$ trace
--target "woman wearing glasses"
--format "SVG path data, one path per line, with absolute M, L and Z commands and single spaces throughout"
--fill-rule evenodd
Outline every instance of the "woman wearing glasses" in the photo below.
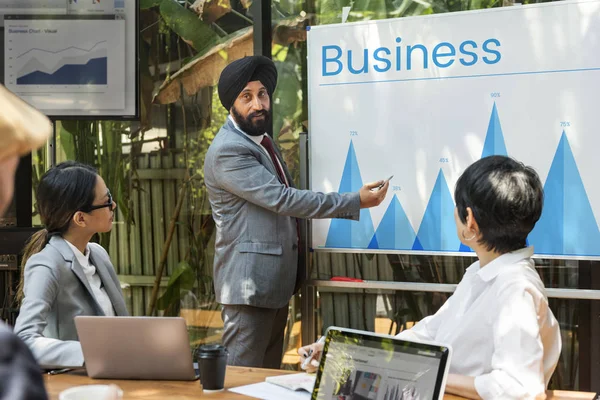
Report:
M 107 253 L 100 245 L 89 242 L 94 234 L 111 231 L 116 206 L 105 183 L 92 167 L 68 160 L 52 168 L 42 177 L 37 192 L 37 206 L 44 229 L 34 234 L 24 250 L 21 284 L 17 296 L 21 303 L 21 309 L 15 325 L 15 332 L 30 347 L 40 366 L 82 366 L 84 361 L 73 318 L 80 315 L 97 316 L 116 316 L 127 315 L 127 311 L 116 273 Z

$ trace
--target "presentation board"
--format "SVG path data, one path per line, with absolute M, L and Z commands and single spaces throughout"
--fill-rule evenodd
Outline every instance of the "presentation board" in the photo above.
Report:
M 316 250 L 471 255 L 475 254 L 459 242 L 455 225 L 453 192 L 458 177 L 472 162 L 489 155 L 508 155 L 536 169 L 544 185 L 545 202 L 542 216 L 527 241 L 543 257 L 600 259 L 600 181 L 597 177 L 599 143 L 596 94 L 600 86 L 600 0 L 568 1 L 377 21 L 309 27 L 308 36 L 308 62 L 310 181 L 312 191 L 356 192 L 364 183 L 393 176 L 387 197 L 379 207 L 361 210 L 360 222 L 338 219 L 312 221 L 312 247 Z
M 49 1 L 30 0 L 12 1 L 0 0 L 0 10 L 3 14 L 4 36 L 4 83 L 7 88 L 50 117 L 135 118 L 139 115 L 138 97 L 138 64 L 137 59 L 138 27 L 138 6 L 136 0 L 78 1 L 74 0 Z

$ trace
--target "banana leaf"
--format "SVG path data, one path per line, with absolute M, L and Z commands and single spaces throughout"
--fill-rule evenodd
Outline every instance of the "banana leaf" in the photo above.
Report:
M 201 88 L 216 85 L 222 69 L 231 61 L 253 53 L 253 27 L 248 27 L 240 30 L 223 38 L 218 45 L 214 46 L 206 51 L 200 53 L 192 59 L 177 72 L 164 81 L 154 96 L 153 102 L 160 104 L 169 104 L 178 100 L 180 96 L 180 81 L 183 85 L 186 95 L 191 96 L 197 93 Z
M 230 12 L 232 8 L 229 0 L 196 0 L 190 8 L 205 22 L 210 24 L 222 17 Z
M 140 0 L 139 6 L 140 8 L 140 10 L 144 10 L 149 9 L 153 7 L 160 6 L 163 0 Z
M 197 51 L 202 51 L 213 46 L 218 41 L 219 37 L 210 27 L 207 23 L 203 21 L 192 11 L 182 6 L 174 0 L 162 0 L 160 3 L 160 13 L 167 26 Z
M 193 288 L 196 278 L 196 273 L 190 264 L 185 261 L 181 261 L 171 275 L 167 285 L 167 288 L 163 295 L 157 300 L 157 307 L 159 310 L 176 309 L 177 303 L 181 300 L 180 291 L 188 291 Z

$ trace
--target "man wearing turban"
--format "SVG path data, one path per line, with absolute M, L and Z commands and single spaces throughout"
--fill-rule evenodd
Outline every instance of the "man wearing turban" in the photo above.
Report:
M 277 71 L 273 62 L 264 56 L 251 56 L 234 61 L 223 70 L 218 83 L 218 93 L 222 104 L 229 112 L 228 119 L 216 136 L 207 153 L 204 167 L 205 179 L 216 227 L 214 270 L 214 283 L 217 301 L 223 305 L 222 317 L 224 324 L 223 343 L 229 350 L 228 364 L 233 365 L 272 368 L 279 368 L 282 360 L 284 329 L 287 321 L 289 300 L 300 285 L 302 277 L 298 272 L 298 234 L 296 218 L 343 218 L 359 220 L 359 209 L 379 205 L 386 195 L 388 184 L 377 190 L 382 181 L 368 184 L 355 193 L 319 193 L 294 188 L 291 176 L 279 151 L 268 134 L 271 118 L 271 99 L 277 83 Z

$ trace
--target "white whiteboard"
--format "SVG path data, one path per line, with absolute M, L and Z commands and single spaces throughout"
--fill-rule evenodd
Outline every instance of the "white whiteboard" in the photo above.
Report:
M 387 197 L 380 207 L 361 211 L 360 222 L 341 220 L 314 220 L 312 224 L 312 248 L 317 249 L 345 249 L 349 251 L 443 254 L 468 254 L 456 236 L 453 193 L 456 181 L 467 166 L 485 155 L 506 154 L 535 168 L 545 186 L 545 203 L 542 217 L 527 240 L 539 255 L 570 258 L 600 258 L 600 180 L 597 175 L 600 143 L 597 93 L 600 87 L 600 0 L 588 1 L 570 1 L 387 20 L 311 27 L 308 33 L 308 74 L 311 190 L 320 191 L 355 191 L 364 183 L 394 176 Z

